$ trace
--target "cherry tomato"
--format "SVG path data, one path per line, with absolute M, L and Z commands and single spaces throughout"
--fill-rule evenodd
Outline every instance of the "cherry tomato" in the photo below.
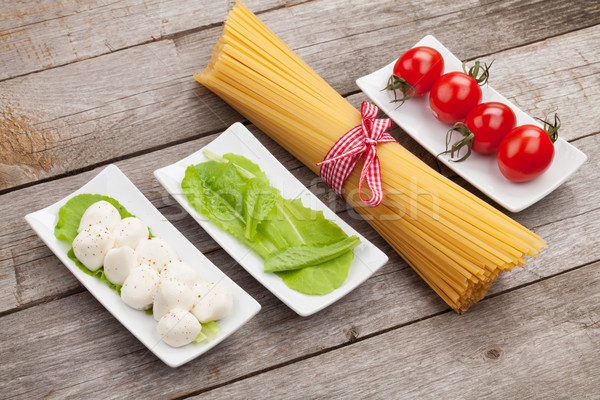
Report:
M 403 102 L 413 96 L 422 96 L 430 91 L 436 80 L 442 75 L 444 68 L 444 61 L 442 55 L 436 50 L 430 47 L 420 46 L 411 49 L 404 53 L 396 62 L 393 69 L 393 75 L 389 78 L 387 89 L 394 90 L 400 89 L 404 96 L 400 99 L 396 98 L 395 101 Z
M 507 105 L 497 102 L 488 102 L 479 104 L 472 109 L 467 115 L 464 121 L 465 125 L 474 135 L 472 142 L 472 150 L 481 154 L 488 154 L 496 152 L 502 139 L 516 126 L 516 117 L 513 111 Z
M 442 122 L 450 124 L 463 120 L 471 110 L 481 101 L 482 93 L 478 83 L 474 78 L 463 72 L 451 72 L 441 76 L 435 83 L 431 90 L 429 102 L 434 116 Z
M 550 125 L 552 129 L 547 131 L 535 125 L 524 125 L 516 127 L 507 134 L 500 144 L 497 155 L 497 160 L 500 171 L 509 180 L 515 182 L 525 182 L 534 179 L 543 173 L 550 165 L 554 156 L 554 146 L 553 142 L 556 140 L 558 127 L 560 126 L 560 122 L 556 116 L 554 120 L 559 122 L 556 126 Z
M 464 122 L 456 122 L 446 135 L 446 150 L 439 155 L 451 153 L 451 160 L 457 162 L 467 159 L 471 154 L 472 150 L 481 154 L 489 154 L 495 152 L 498 148 L 501 141 L 516 125 L 516 117 L 514 113 L 507 105 L 497 102 L 488 102 L 476 105 L 467 115 Z M 462 137 L 450 145 L 454 132 L 458 132 Z M 454 159 L 455 155 L 459 155 L 463 147 L 467 147 L 466 153 L 458 159 Z

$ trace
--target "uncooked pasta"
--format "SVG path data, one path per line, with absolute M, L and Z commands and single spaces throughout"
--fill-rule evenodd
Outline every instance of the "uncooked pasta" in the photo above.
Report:
M 358 183 L 361 166 L 360 162 L 344 185 L 344 197 L 357 211 L 455 311 L 462 313 L 483 297 L 500 273 L 524 264 L 527 256 L 535 256 L 546 246 L 544 240 L 463 188 L 435 171 L 399 144 L 395 142 L 377 145 L 382 174 L 383 200 L 377 207 L 366 207 L 359 198 Z M 215 47 L 210 64 L 195 76 L 196 80 L 218 95 L 317 174 L 320 170 L 317 165 L 341 136 L 361 122 L 361 114 L 332 88 L 239 1 L 230 12 L 221 37 Z M 369 198 L 368 188 L 363 187 L 363 197 Z

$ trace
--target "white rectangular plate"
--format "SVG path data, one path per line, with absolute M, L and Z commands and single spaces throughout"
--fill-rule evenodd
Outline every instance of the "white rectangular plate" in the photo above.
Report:
M 36 233 L 73 274 L 104 307 L 153 353 L 170 367 L 177 367 L 197 357 L 214 347 L 242 326 L 260 310 L 260 305 L 249 295 L 224 274 L 178 231 L 150 202 L 116 166 L 109 165 L 90 181 L 75 192 L 47 208 L 28 214 L 25 218 Z M 232 312 L 217 323 L 221 328 L 216 338 L 207 343 L 199 344 L 194 343 L 178 348 L 170 347 L 161 340 L 157 332 L 154 318 L 143 311 L 134 310 L 126 305 L 115 291 L 109 288 L 104 282 L 81 271 L 72 260 L 67 257 L 67 253 L 71 246 L 66 242 L 58 240 L 54 235 L 54 228 L 58 219 L 58 210 L 71 198 L 81 193 L 101 194 L 115 198 L 130 212 L 146 222 L 155 236 L 165 239 L 173 248 L 181 259 L 196 268 L 207 281 L 217 282 L 229 289 L 234 301 Z
M 354 289 L 368 278 L 389 259 L 385 254 L 347 224 L 324 204 L 286 169 L 242 124 L 236 123 L 205 147 L 217 154 L 235 153 L 246 157 L 257 164 L 267 175 L 272 186 L 280 190 L 283 197 L 290 199 L 301 198 L 304 206 L 323 211 L 325 218 L 334 222 L 348 234 L 358 236 L 362 242 L 354 249 L 355 254 L 347 279 L 341 287 L 326 295 L 316 296 L 303 294 L 287 287 L 277 275 L 270 273 L 264 273 L 264 260 L 232 236 L 222 230 L 192 208 L 182 192 L 181 183 L 187 166 L 208 161 L 202 152 L 204 148 L 169 166 L 154 171 L 156 177 L 165 188 L 182 206 L 240 265 L 284 303 L 301 316 L 308 316 L 330 305 Z
M 571 176 L 587 159 L 586 155 L 560 137 L 555 143 L 555 156 L 549 169 L 539 177 L 531 181 L 523 183 L 514 183 L 506 179 L 498 168 L 495 155 L 482 155 L 474 153 L 464 162 L 451 162 L 449 154 L 438 157 L 442 162 L 489 197 L 508 210 L 514 212 L 523 210 L 549 194 Z M 394 93 L 384 89 L 393 70 L 395 61 L 377 71 L 357 79 L 356 83 L 367 96 L 405 131 L 432 154 L 437 155 L 445 150 L 445 139 L 449 126 L 435 119 L 429 107 L 429 94 L 422 97 L 410 99 L 400 107 L 396 103 L 392 103 Z M 495 101 L 505 103 L 514 111 L 517 118 L 517 125 L 530 124 L 541 126 L 539 122 L 528 115 L 488 85 L 482 86 L 483 102 Z M 444 58 L 445 66 L 444 73 L 455 71 L 462 71 L 462 62 L 432 36 L 428 35 L 414 46 L 428 46 L 439 51 Z

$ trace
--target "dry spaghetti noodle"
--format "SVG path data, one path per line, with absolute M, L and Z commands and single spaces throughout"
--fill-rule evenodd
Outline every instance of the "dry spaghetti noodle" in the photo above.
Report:
M 455 311 L 462 313 L 483 297 L 500 273 L 525 264 L 525 255 L 534 256 L 546 246 L 544 240 L 453 182 L 436 172 L 398 143 L 386 143 L 378 147 L 385 198 L 378 207 L 364 207 L 358 195 L 358 177 L 361 167 L 359 163 L 344 186 L 345 199 L 367 220 L 408 263 Z M 361 114 L 333 89 L 239 1 L 230 12 L 221 37 L 215 47 L 210 64 L 196 76 L 196 80 L 217 94 L 316 173 L 320 170 L 316 165 L 343 134 L 360 123 Z

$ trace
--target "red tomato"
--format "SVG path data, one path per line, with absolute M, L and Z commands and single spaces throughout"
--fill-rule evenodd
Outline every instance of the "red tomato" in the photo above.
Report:
M 497 155 L 497 160 L 501 173 L 509 180 L 515 182 L 525 182 L 534 179 L 543 173 L 550 165 L 554 156 L 554 146 L 553 141 L 556 138 L 551 139 L 548 132 L 537 126 L 533 125 L 523 125 L 515 128 L 507 134 L 500 144 Z
M 516 126 L 516 117 L 513 111 L 507 105 L 497 102 L 488 102 L 479 104 L 472 109 L 465 118 L 464 122 L 467 127 L 474 135 L 472 143 L 472 150 L 481 154 L 488 154 L 496 152 L 502 139 Z
M 430 107 L 435 117 L 442 122 L 450 124 L 463 120 L 471 110 L 481 101 L 482 93 L 478 83 L 473 77 L 462 72 L 451 72 L 441 76 L 435 83 L 431 90 L 429 102 L 430 102 Z
M 442 75 L 444 68 L 444 62 L 443 58 L 439 52 L 432 48 L 424 46 L 419 46 L 411 49 L 404 53 L 397 61 L 393 69 L 393 74 L 388 82 L 387 90 L 393 90 L 400 89 L 403 93 L 403 98 L 394 100 L 403 102 L 413 96 L 421 96 L 429 92 L 437 79 Z

